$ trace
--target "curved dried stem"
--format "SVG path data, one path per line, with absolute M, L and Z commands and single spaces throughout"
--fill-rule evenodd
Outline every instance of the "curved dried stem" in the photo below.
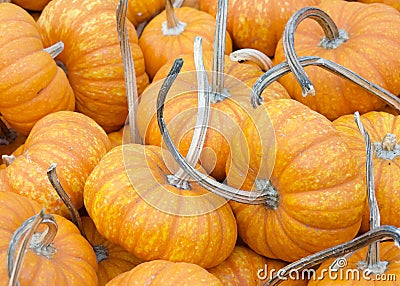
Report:
M 164 36 L 176 36 L 180 34 L 184 31 L 186 27 L 186 23 L 179 21 L 179 20 L 176 16 L 174 9 L 174 5 L 172 4 L 172 0 L 167 0 L 166 3 L 165 9 L 166 15 L 166 21 L 162 23 L 162 31 Z
M 76 225 L 80 232 L 83 237 L 87 240 L 87 238 L 83 228 L 82 221 L 78 211 L 71 199 L 69 195 L 66 193 L 59 180 L 56 171 L 57 164 L 52 162 L 47 170 L 47 175 L 50 182 L 54 189 L 57 193 L 58 195 L 67 207 L 70 212 L 72 222 Z
M 375 190 L 372 153 L 373 154 L 371 141 L 368 133 L 365 129 L 361 120 L 360 115 L 357 111 L 354 115 L 356 123 L 360 131 L 363 136 L 366 146 L 366 179 L 367 185 L 368 201 L 370 212 L 370 230 L 374 230 L 380 226 L 380 214 L 377 200 Z M 375 242 L 369 245 L 366 260 L 358 263 L 358 267 L 364 270 L 366 269 L 370 271 L 375 274 L 381 274 L 385 272 L 388 262 L 384 261 L 380 261 L 380 257 L 379 242 Z
M 393 240 L 397 246 L 400 246 L 400 229 L 393 226 L 389 226 L 381 226 L 373 230 L 371 230 L 359 236 L 348 242 L 316 253 L 294 262 L 279 270 L 277 274 L 272 277 L 265 285 L 279 285 L 291 273 L 295 270 L 297 274 L 304 269 L 309 269 L 329 259 L 343 256 L 356 251 L 371 244 L 372 242 L 384 240 L 389 238 Z
M 0 118 L 0 145 L 8 145 L 14 142 L 18 135 L 14 129 L 10 128 L 8 128 L 6 124 L 3 121 L 1 117 Z
M 49 47 L 44 49 L 44 51 L 50 54 L 50 55 L 53 59 L 57 57 L 64 49 L 64 43 L 61 41 L 58 42 Z
M 324 29 L 325 37 L 320 44 L 320 45 L 330 49 L 335 48 L 348 39 L 348 34 L 344 31 L 340 31 L 329 15 L 319 8 L 311 7 L 306 7 L 297 11 L 289 20 L 286 25 L 283 36 L 283 48 L 287 63 L 301 86 L 303 96 L 305 97 L 309 94 L 315 95 L 315 90 L 313 85 L 304 70 L 297 57 L 294 47 L 294 39 L 295 31 L 300 23 L 305 19 L 309 18 L 314 20 Z
M 175 159 L 182 169 L 193 179 L 204 188 L 222 197 L 242 203 L 251 204 L 264 204 L 271 200 L 271 193 L 268 187 L 259 190 L 251 191 L 245 191 L 236 189 L 218 182 L 193 168 L 191 164 L 180 154 L 173 142 L 166 126 L 163 114 L 165 101 L 168 93 L 181 68 L 183 63 L 183 59 L 176 59 L 168 75 L 164 81 L 160 89 L 157 100 L 157 120 L 164 142 Z M 272 194 L 273 200 L 275 200 L 275 194 Z
M 213 50 L 214 48 L 213 61 L 213 68 L 211 84 L 211 88 L 212 96 L 211 101 L 215 103 L 223 100 L 229 96 L 229 92 L 224 88 L 224 66 L 226 43 L 226 28 L 227 22 L 228 4 L 228 0 L 218 0 L 218 7 L 216 17 L 216 22 L 214 38 L 214 43 Z
M 0 3 L 11 3 L 11 0 L 0 0 Z
M 2 155 L 2 159 L 4 164 L 8 167 L 10 165 L 16 160 L 16 156 L 14 155 Z
M 258 50 L 254 49 L 247 48 L 243 49 L 237 50 L 230 54 L 230 59 L 233 61 L 241 63 L 244 62 L 249 61 L 253 62 L 258 65 L 261 69 L 261 70 L 265 72 L 272 68 L 273 67 L 273 63 L 271 59 L 266 55 Z
M 356 73 L 336 63 L 329 60 L 314 56 L 310 56 L 306 57 L 300 57 L 298 60 L 303 67 L 311 65 L 319 66 L 342 77 L 350 80 L 354 83 L 362 87 L 379 98 L 398 111 L 400 111 L 400 99 L 396 96 L 381 87 L 374 84 L 365 79 Z M 261 94 L 267 86 L 279 78 L 291 71 L 287 62 L 282 62 L 269 70 L 261 76 L 253 86 L 251 94 L 251 103 L 254 108 L 262 104 L 263 100 Z
M 138 95 L 134 63 L 131 50 L 130 45 L 127 29 L 126 19 L 127 12 L 127 8 L 128 0 L 119 0 L 118 6 L 116 11 L 117 27 L 122 59 L 124 67 L 124 73 L 126 86 L 126 90 L 128 106 L 128 116 L 130 132 L 130 143 L 141 143 L 141 139 L 136 126 L 136 117 L 138 102 Z
M 198 88 L 198 112 L 193 137 L 186 158 L 189 163 L 193 166 L 196 165 L 200 157 L 203 147 L 208 127 L 210 108 L 209 86 L 207 76 L 204 65 L 202 49 L 202 37 L 196 37 L 194 41 L 194 60 L 197 72 Z M 189 182 L 190 176 L 181 168 L 173 175 L 167 176 L 169 183 L 179 188 L 190 189 Z
M 400 157 L 400 145 L 398 144 L 397 143 L 397 139 L 396 134 L 387 133 L 383 139 L 382 142 L 378 142 L 374 143 L 375 149 L 375 153 L 378 158 L 386 160 L 393 160 L 399 157 Z
M 47 257 L 52 257 L 50 256 L 56 252 L 51 245 L 56 235 L 58 227 L 54 217 L 48 214 L 44 214 L 43 208 L 40 213 L 28 219 L 14 232 L 9 245 L 7 253 L 7 271 L 9 279 L 9 286 L 19 285 L 18 278 L 26 252 L 28 248 L 32 249 L 39 255 L 43 255 Z M 40 224 L 45 224 L 48 228 L 40 236 L 36 236 L 36 241 L 32 240 Z M 16 251 L 19 244 L 18 254 L 16 256 Z

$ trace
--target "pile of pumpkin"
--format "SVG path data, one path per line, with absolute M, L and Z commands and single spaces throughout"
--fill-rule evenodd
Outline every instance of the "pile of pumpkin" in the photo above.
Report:
M 400 9 L 398 1 L 303 0 L 299 1 L 221 0 L 178 1 L 164 0 L 75 0 L 30 1 L 0 1 L 0 153 L 4 162 L 0 167 L 0 276 L 7 285 L 187 285 L 264 285 L 280 269 L 285 270 L 315 267 L 328 258 L 352 254 L 356 248 L 365 248 L 348 257 L 349 266 L 359 270 L 371 241 L 390 237 L 399 243 L 400 211 L 400 103 Z M 381 243 L 380 258 L 390 263 L 372 275 L 400 273 L 400 250 L 390 242 Z M 333 281 L 327 276 L 319 281 L 308 279 L 270 280 L 271 285 L 311 285 L 352 284 L 356 281 Z M 371 135 L 374 177 L 366 171 L 365 132 Z M 379 207 L 379 212 L 372 207 L 371 184 Z M 354 119 L 354 112 L 361 112 L 358 123 Z M 378 281 L 357 281 L 361 286 Z M 379 259 L 368 266 L 379 266 Z

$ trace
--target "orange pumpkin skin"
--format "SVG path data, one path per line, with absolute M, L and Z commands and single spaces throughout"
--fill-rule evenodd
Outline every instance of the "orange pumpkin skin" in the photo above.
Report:
M 236 223 L 229 204 L 214 205 L 215 200 L 209 198 L 208 192 L 195 183 L 191 183 L 191 190 L 180 190 L 168 184 L 165 177 L 169 173 L 162 156 L 169 153 L 157 146 L 128 144 L 114 148 L 106 154 L 93 171 L 86 182 L 84 192 L 85 206 L 89 215 L 93 220 L 99 232 L 110 241 L 121 246 L 139 258 L 146 261 L 158 259 L 194 263 L 206 268 L 217 265 L 229 256 L 235 245 L 237 234 Z M 180 210 L 186 206 L 186 199 L 196 195 L 196 208 L 206 207 L 209 212 L 202 214 L 189 215 L 185 216 L 180 215 Z M 156 199 L 157 205 L 147 199 L 150 194 L 147 190 L 151 190 L 151 197 Z M 179 194 L 178 201 L 171 199 L 170 194 Z M 166 202 L 168 210 L 159 210 Z M 132 175 L 128 178 L 127 173 Z
M 33 1 L 29 0 L 13 0 L 12 2 L 19 6 L 20 6 L 25 9 L 35 11 L 40 11 L 52 0 L 37 0 Z
M 381 261 L 385 261 L 389 262 L 385 273 L 378 276 L 372 274 L 369 276 L 358 270 L 357 263 L 361 261 L 365 260 L 368 248 L 368 247 L 362 249 L 356 252 L 346 259 L 347 263 L 345 267 L 339 269 L 337 273 L 332 273 L 330 278 L 328 269 L 334 260 L 330 260 L 323 263 L 320 266 L 317 270 L 314 278 L 310 280 L 308 285 L 313 286 L 326 286 L 337 285 L 360 286 L 368 285 L 368 286 L 391 285 L 398 285 L 398 277 L 400 274 L 400 252 L 397 246 L 394 245 L 393 242 L 382 242 L 380 245 L 380 251 Z
M 145 1 L 137 0 L 129 0 L 128 5 L 127 16 L 134 26 L 136 27 L 140 24 L 150 20 L 165 8 L 165 0 L 149 0 Z
M 32 286 L 41 285 L 61 285 L 65 286 L 80 285 L 98 285 L 96 276 L 97 264 L 96 258 L 92 248 L 88 242 L 83 238 L 78 230 L 73 223 L 58 215 L 54 215 L 58 226 L 58 231 L 52 244 L 57 251 L 49 258 L 38 254 L 31 249 L 27 250 L 19 277 L 20 286 L 28 285 Z M 0 259 L 1 263 L 0 272 L 0 278 L 8 283 L 8 277 L 6 267 L 6 258 L 8 245 L 14 231 L 28 218 L 39 213 L 41 206 L 36 202 L 23 196 L 9 192 L 0 192 L 0 220 L 1 224 L 0 235 Z
M 400 116 L 396 116 L 383 112 L 370 112 L 361 116 L 364 127 L 370 135 L 373 151 L 373 159 L 375 191 L 381 216 L 380 220 L 382 225 L 392 225 L 400 227 L 400 155 L 392 159 L 387 159 L 379 158 L 376 151 L 387 133 L 393 134 L 400 139 Z M 365 145 L 363 137 L 354 121 L 354 116 L 350 115 L 345 115 L 334 121 L 334 124 L 337 129 L 343 132 L 347 144 L 357 160 L 357 168 L 365 177 L 365 164 L 366 160 L 365 149 Z M 369 219 L 370 215 L 368 206 L 366 206 L 364 212 L 361 231 L 364 232 L 369 230 Z M 364 184 L 364 190 L 368 187 Z
M 236 246 L 234 250 L 230 256 L 218 266 L 208 269 L 209 272 L 213 274 L 226 286 L 263 286 L 271 276 L 265 274 L 277 272 L 278 270 L 287 265 L 285 262 L 277 260 L 268 259 L 256 253 L 247 247 L 245 246 Z M 307 281 L 285 281 L 281 284 L 287 286 L 292 285 L 294 286 L 307 285 Z M 265 279 L 261 279 L 265 277 Z
M 206 13 L 190 7 L 174 8 L 176 16 L 180 22 L 186 23 L 186 27 L 182 33 L 178 35 L 164 35 L 162 29 L 162 25 L 166 20 L 166 11 L 164 11 L 151 20 L 146 26 L 139 40 L 139 44 L 142 49 L 144 55 L 146 67 L 146 71 L 152 79 L 157 71 L 166 63 L 182 54 L 193 54 L 193 44 L 195 36 L 202 36 L 202 40 L 203 50 L 213 50 L 215 23 L 216 21 L 214 17 Z M 226 54 L 232 53 L 232 42 L 228 32 L 226 38 Z
M 252 65 L 234 63 L 226 55 L 225 60 L 225 85 L 232 97 L 216 103 L 211 103 L 210 124 L 205 141 L 203 153 L 200 159 L 204 168 L 214 177 L 219 180 L 223 180 L 226 176 L 225 172 L 226 160 L 230 152 L 229 142 L 235 131 L 239 128 L 251 109 L 249 97 L 251 87 L 263 73 L 259 68 Z M 168 125 L 169 132 L 182 154 L 186 155 L 189 149 L 193 134 L 197 112 L 197 80 L 192 55 L 182 55 L 184 62 L 181 73 L 173 85 L 167 97 L 164 111 L 165 121 Z M 172 64 L 172 60 L 158 71 L 151 86 L 142 94 L 138 109 L 137 124 L 139 132 L 146 144 L 156 145 L 160 146 L 163 143 L 156 119 L 156 103 L 158 91 Z M 262 95 L 266 101 L 281 98 L 289 98 L 285 89 L 278 83 L 273 83 Z M 204 52 L 205 70 L 212 70 L 212 52 Z M 208 77 L 211 81 L 211 73 Z
M 120 130 L 109 133 L 107 135 L 111 143 L 111 148 L 121 145 L 123 142 L 124 127 L 123 126 Z
M 92 220 L 87 216 L 82 217 L 82 223 L 88 240 L 93 246 L 97 247 L 101 246 L 101 248 L 106 249 L 108 253 L 107 257 L 104 257 L 104 260 L 101 259 L 97 259 L 98 263 L 97 278 L 98 276 L 99 286 L 103 286 L 104 285 L 118 275 L 122 273 L 130 270 L 142 262 L 142 261 L 137 258 L 122 248 L 116 245 L 111 243 L 99 234 Z
M 62 69 L 58 67 L 55 62 L 49 54 L 43 50 L 43 44 L 36 23 L 30 15 L 20 7 L 16 5 L 8 3 L 0 3 L 0 18 L 3 20 L 0 25 L 1 36 L 0 39 L 0 76 L 0 112 L 9 124 L 19 133 L 27 135 L 35 123 L 41 118 L 49 113 L 61 110 L 74 110 L 75 104 L 74 94 Z
M 267 257 L 290 261 L 296 260 L 316 252 L 345 242 L 355 237 L 360 227 L 366 193 L 363 187 L 363 178 L 360 174 L 352 154 L 341 135 L 326 118 L 294 100 L 281 99 L 269 102 L 258 108 L 253 117 L 246 120 L 242 128 L 245 140 L 234 140 L 231 145 L 233 157 L 227 179 L 228 185 L 249 190 L 253 189 L 257 179 L 269 179 L 279 196 L 279 201 L 276 205 L 276 209 L 261 205 L 248 205 L 230 202 L 236 218 L 240 237 L 256 252 Z M 268 135 L 266 139 L 257 134 L 268 134 L 265 130 L 270 128 L 265 116 L 265 111 L 269 116 L 275 136 L 275 140 Z M 267 140 L 263 151 L 260 138 Z M 245 156 L 247 147 L 251 154 Z M 268 168 L 272 170 L 269 176 Z
M 51 185 L 46 174 L 46 170 L 53 162 L 57 163 L 57 173 L 63 187 L 71 198 L 75 206 L 79 208 L 83 206 L 83 189 L 86 178 L 103 156 L 110 148 L 110 143 L 104 130 L 91 119 L 83 114 L 69 111 L 61 111 L 45 116 L 35 125 L 25 143 L 23 153 L 5 169 L 5 180 L 8 190 L 30 197 L 38 201 L 50 212 L 68 216 L 69 212 Z
M 349 39 L 334 49 L 326 49 L 318 45 L 324 36 L 322 30 L 315 21 L 307 19 L 307 23 L 298 27 L 295 37 L 295 48 L 297 56 L 318 56 L 335 62 L 355 72 L 361 76 L 395 94 L 400 94 L 400 59 L 397 55 L 400 48 L 400 13 L 391 7 L 379 4 L 366 5 L 359 2 L 333 1 L 324 1 L 317 6 L 329 14 L 336 24 L 338 28 L 344 30 L 348 33 Z M 363 113 L 370 111 L 382 109 L 386 104 L 364 89 L 321 68 L 312 66 L 304 68 L 315 88 L 316 95 L 303 97 L 301 88 L 291 73 L 278 80 L 286 87 L 291 96 L 332 120 L 346 114 L 352 114 L 356 111 Z M 277 46 L 275 58 L 276 63 L 285 61 L 281 41 Z M 384 48 L 385 53 L 381 53 Z
M 221 286 L 223 285 L 216 277 L 197 265 L 183 262 L 172 262 L 161 260 L 156 260 L 140 264 L 131 271 L 121 274 L 107 284 L 107 286 L 132 285 L 154 285 L 182 286 L 186 285 L 201 286 Z
M 322 0 L 301 0 L 287 1 L 277 0 L 273 1 L 263 0 L 229 0 L 227 29 L 231 36 L 235 47 L 238 48 L 254 48 L 273 58 L 278 41 L 283 33 L 286 23 L 294 12 L 303 7 L 317 5 Z M 215 16 L 217 9 L 217 1 L 211 0 L 199 0 L 199 9 L 207 12 Z
M 376 3 L 380 3 L 388 5 L 393 7 L 400 11 L 400 2 L 397 0 L 358 0 L 358 2 L 366 3 L 367 4 Z
M 38 21 L 44 43 L 49 45 L 62 40 L 65 45 L 64 51 L 56 58 L 65 65 L 69 81 L 75 93 L 77 110 L 92 118 L 108 132 L 119 130 L 125 122 L 128 112 L 123 66 L 117 32 L 115 14 L 117 3 L 113 0 L 86 0 L 82 1 L 62 0 L 53 0 L 44 9 Z M 143 55 L 138 44 L 138 39 L 134 28 L 128 21 L 127 26 L 131 49 L 135 65 L 137 86 L 139 95 L 148 84 L 148 78 L 144 70 L 144 62 Z

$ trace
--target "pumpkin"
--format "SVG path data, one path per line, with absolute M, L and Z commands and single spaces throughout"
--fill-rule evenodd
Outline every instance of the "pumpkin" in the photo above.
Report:
M 232 158 L 227 165 L 227 185 L 246 190 L 267 190 L 267 197 L 263 205 L 249 205 L 232 201 L 230 203 L 237 219 L 239 235 L 250 248 L 263 256 L 289 261 L 293 261 L 310 254 L 352 239 L 357 233 L 360 227 L 366 192 L 362 189 L 363 179 L 358 170 L 356 161 L 341 135 L 329 120 L 300 103 L 289 99 L 278 99 L 263 104 L 242 125 L 243 135 L 240 131 L 231 142 Z
M 358 2 L 366 3 L 367 4 L 376 3 L 380 3 L 388 5 L 393 7 L 400 11 L 400 5 L 399 1 L 395 0 L 358 0 Z
M 42 11 L 43 9 L 51 0 L 37 0 L 33 1 L 29 0 L 12 0 L 12 2 L 21 7 L 28 10 L 37 11 Z
M 150 0 L 146 1 L 136 0 L 129 0 L 128 5 L 127 16 L 134 26 L 138 27 L 139 24 L 144 23 L 150 20 L 164 9 L 165 5 L 165 0 Z
M 142 33 L 139 40 L 139 44 L 142 49 L 145 60 L 146 67 L 146 71 L 152 79 L 159 68 L 165 64 L 169 60 L 174 59 L 183 54 L 188 53 L 193 54 L 193 44 L 195 36 L 201 36 L 203 40 L 203 44 L 204 50 L 212 50 L 214 41 L 214 32 L 216 24 L 215 18 L 206 13 L 190 7 L 173 8 L 170 0 L 166 1 L 166 10 L 155 17 L 147 24 Z M 226 38 L 226 54 L 232 52 L 232 44 L 228 32 Z
M 131 285 L 135 284 L 140 285 L 155 285 L 178 286 L 189 285 L 198 286 L 202 285 L 207 286 L 222 286 L 223 284 L 214 276 L 198 265 L 182 262 L 172 262 L 161 260 L 156 260 L 154 261 L 146 262 L 139 265 L 130 271 L 119 275 L 108 283 L 107 286 Z
M 383 112 L 370 112 L 360 116 L 365 129 L 369 132 L 374 149 L 373 164 L 375 171 L 375 190 L 381 216 L 381 223 L 385 225 L 392 225 L 400 227 L 400 222 L 399 218 L 400 214 L 400 179 L 398 175 L 400 172 L 400 146 L 397 138 L 400 138 L 400 117 Z M 335 127 L 343 133 L 343 138 L 357 161 L 357 168 L 365 177 L 365 146 L 362 134 L 359 131 L 352 115 L 347 115 L 341 117 L 334 121 Z M 369 208 L 365 207 L 361 229 L 363 233 L 369 229 Z
M 252 108 L 249 100 L 250 88 L 262 73 L 259 67 L 248 64 L 242 64 L 230 61 L 229 56 L 225 56 L 224 75 L 224 87 L 231 95 L 225 99 L 216 97 L 211 99 L 210 124 L 208 130 L 201 160 L 203 166 L 212 176 L 221 181 L 226 177 L 225 168 L 227 158 L 230 152 L 230 141 L 236 131 L 245 119 Z M 181 56 L 184 62 L 182 72 L 174 83 L 168 95 L 164 112 L 165 119 L 172 137 L 182 154 L 187 154 L 193 133 L 197 111 L 197 91 L 195 67 L 192 55 L 188 54 Z M 169 61 L 159 71 L 154 78 L 153 82 L 143 93 L 139 104 L 136 123 L 140 134 L 146 144 L 157 145 L 162 145 L 161 135 L 156 120 L 156 94 L 160 88 L 162 79 L 166 77 L 173 61 Z M 263 92 L 263 96 L 266 101 L 282 98 L 289 98 L 287 92 L 280 84 L 276 82 Z M 212 65 L 213 53 L 204 51 L 204 65 L 211 80 L 212 74 Z
M 252 48 L 258 50 L 271 57 L 274 56 L 276 46 L 284 30 L 286 23 L 295 11 L 305 6 L 317 5 L 322 0 L 301 0 L 289 1 L 277 0 L 273 1 L 263 0 L 248 0 L 244 1 L 238 0 L 229 0 L 227 29 L 231 36 L 235 47 L 238 48 Z M 215 16 L 217 9 L 217 1 L 211 0 L 199 0 L 199 9 Z
M 43 10 L 38 22 L 44 43 L 49 45 L 62 40 L 65 45 L 64 51 L 56 58 L 59 63 L 64 66 L 70 83 L 76 96 L 76 110 L 92 118 L 108 132 L 116 131 L 124 125 L 128 112 L 125 86 L 124 81 L 124 72 L 115 20 L 117 4 L 115 0 L 87 0 L 83 1 L 63 0 L 53 0 Z M 135 63 L 137 88 L 139 95 L 148 84 L 148 77 L 144 70 L 144 61 L 142 52 L 138 44 L 138 40 L 134 27 L 128 21 L 127 26 L 131 49 Z
M 208 269 L 208 271 L 214 275 L 226 286 L 264 286 L 271 274 L 278 271 L 287 264 L 283 261 L 268 259 L 259 255 L 247 247 L 245 246 L 236 246 L 234 250 L 230 256 L 218 266 Z M 284 281 L 281 285 L 294 285 L 298 286 L 303 285 L 307 285 L 307 281 L 292 281 Z
M 123 142 L 123 133 L 125 129 L 123 126 L 120 130 L 109 133 L 107 135 L 111 143 L 112 148 L 116 146 L 121 145 Z
M 28 285 L 32 286 L 37 285 L 97 285 L 97 275 L 96 277 L 97 264 L 95 255 L 90 245 L 80 234 L 77 228 L 68 220 L 60 216 L 54 215 L 55 221 L 58 229 L 52 242 L 46 249 L 41 248 L 40 244 L 33 244 L 41 239 L 38 236 L 44 231 L 41 229 L 34 234 L 34 238 L 27 249 L 18 280 L 21 286 Z M 1 260 L 0 275 L 3 283 L 7 284 L 9 279 L 7 274 L 6 263 L 7 249 L 13 234 L 27 219 L 37 214 L 40 210 L 40 205 L 36 202 L 23 196 L 10 192 L 0 192 L 0 219 L 1 223 L 0 236 L 0 262 Z M 54 229 L 52 229 L 50 234 L 54 234 Z
M 222 199 L 209 193 L 194 182 L 190 182 L 190 190 L 176 187 L 169 183 L 167 176 L 170 172 L 169 168 L 173 168 L 169 153 L 157 146 L 133 144 L 126 144 L 115 147 L 105 155 L 92 172 L 85 183 L 84 198 L 85 207 L 101 235 L 111 242 L 121 246 L 139 258 L 148 261 L 158 259 L 194 263 L 206 268 L 215 266 L 228 257 L 233 250 L 237 236 L 236 223 L 230 206 Z
M 90 118 L 80 113 L 68 111 L 60 111 L 48 115 L 37 122 L 28 137 L 23 148 L 23 153 L 16 158 L 5 170 L 3 188 L 35 199 L 50 212 L 65 215 L 69 213 L 61 200 L 53 189 L 46 176 L 46 170 L 50 164 L 54 162 L 58 164 L 60 180 L 77 208 L 83 207 L 83 189 L 86 178 L 103 156 L 110 148 L 110 143 L 104 130 Z
M 44 116 L 50 113 L 61 110 L 73 110 L 75 106 L 74 94 L 62 69 L 58 67 L 53 59 L 43 48 L 46 44 L 42 43 L 36 23 L 28 13 L 17 5 L 8 3 L 0 3 L 0 16 L 2 20 L 0 24 L 0 47 L 1 51 L 0 56 L 0 111 L 4 119 L 20 134 L 27 135 L 37 121 Z
M 282 43 L 291 47 L 287 39 L 294 37 L 295 55 L 300 56 L 318 56 L 338 63 L 377 85 L 395 94 L 400 94 L 400 60 L 397 55 L 400 47 L 400 13 L 391 7 L 378 4 L 368 4 L 334 0 L 332 1 L 322 1 L 316 8 L 303 9 L 294 15 L 287 28 L 287 38 L 281 40 L 277 47 L 275 57 L 275 62 L 281 62 L 285 60 Z M 278 80 L 286 87 L 292 97 L 332 120 L 346 114 L 351 114 L 357 111 L 361 113 L 381 109 L 385 106 L 384 102 L 370 94 L 361 87 L 341 78 L 334 74 L 315 67 L 307 67 L 305 70 L 315 88 L 316 96 L 307 96 L 298 85 L 292 74 L 287 75 Z M 316 22 L 306 19 L 304 25 L 300 22 L 306 13 L 315 15 L 326 28 L 326 18 L 330 17 L 336 23 L 337 29 L 332 29 L 333 37 L 324 36 L 323 32 Z M 328 15 L 323 17 L 324 12 Z M 384 48 L 385 54 L 381 53 Z

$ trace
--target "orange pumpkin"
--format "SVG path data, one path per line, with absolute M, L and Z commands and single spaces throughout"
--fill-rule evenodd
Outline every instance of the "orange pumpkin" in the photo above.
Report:
M 292 14 L 297 10 L 305 6 L 312 6 L 318 4 L 322 0 L 299 0 L 289 1 L 277 0 L 273 1 L 263 0 L 229 0 L 227 29 L 231 36 L 235 47 L 240 48 L 253 48 L 258 50 L 271 57 L 274 55 L 276 46 L 284 30 L 286 23 Z M 217 9 L 217 1 L 213 0 L 199 0 L 199 6 L 200 10 L 205 11 L 215 16 Z
M 166 10 L 161 13 L 151 20 L 146 26 L 139 40 L 139 44 L 142 49 L 144 55 L 146 66 L 146 71 L 152 79 L 159 69 L 169 60 L 173 60 L 182 54 L 193 54 L 193 44 L 195 36 L 201 36 L 203 40 L 203 44 L 204 50 L 213 50 L 214 34 L 216 19 L 210 15 L 206 13 L 190 7 L 184 7 L 173 9 L 172 4 L 167 0 Z M 232 43 L 228 32 L 226 35 L 226 53 L 229 54 L 232 50 Z
M 123 126 L 120 130 L 109 133 L 107 135 L 111 143 L 111 146 L 112 148 L 122 144 L 123 142 L 124 129 L 125 130 L 126 130 Z
M 143 263 L 131 270 L 118 276 L 109 282 L 107 286 L 131 285 L 135 284 L 140 285 L 152 285 L 181 286 L 185 285 L 202 286 L 222 286 L 223 284 L 214 276 L 199 266 L 194 264 L 181 262 L 172 262 L 159 260 Z
M 225 171 L 226 161 L 230 151 L 230 141 L 236 130 L 238 130 L 252 108 L 249 101 L 250 88 L 262 74 L 260 68 L 253 65 L 241 64 L 232 61 L 225 55 L 224 73 L 226 74 L 224 81 L 224 86 L 231 96 L 222 100 L 217 98 L 212 99 L 211 108 L 210 123 L 201 159 L 202 165 L 211 175 L 219 180 L 223 180 L 226 176 Z M 168 94 L 164 112 L 165 119 L 172 137 L 182 154 L 186 155 L 192 139 L 197 111 L 197 82 L 193 55 L 182 55 L 184 62 L 181 73 L 177 78 Z M 146 144 L 161 145 L 162 141 L 156 118 L 156 106 L 157 94 L 161 86 L 161 79 L 165 78 L 174 61 L 170 61 L 161 68 L 154 78 L 153 83 L 142 93 L 137 115 L 137 126 L 140 134 Z M 266 101 L 281 98 L 289 98 L 287 92 L 277 81 L 264 91 L 263 96 Z M 204 63 L 206 71 L 212 71 L 213 53 L 205 51 L 204 56 Z M 211 80 L 211 72 L 208 76 Z
M 83 207 L 83 189 L 86 178 L 101 158 L 110 148 L 110 143 L 104 130 L 90 118 L 82 114 L 69 111 L 60 111 L 48 115 L 37 122 L 27 139 L 24 145 L 23 153 L 16 158 L 5 170 L 3 188 L 32 198 L 39 202 L 48 210 L 53 213 L 68 215 L 69 213 L 61 200 L 50 184 L 46 175 L 46 170 L 51 163 L 57 163 L 61 182 L 77 208 Z
M 40 11 L 44 9 L 44 7 L 52 0 L 37 0 L 33 1 L 29 0 L 12 0 L 12 2 L 19 6 L 20 6 L 25 9 L 35 11 Z
M 256 252 L 267 257 L 292 261 L 318 251 L 347 241 L 355 237 L 360 227 L 365 198 L 365 192 L 363 188 L 363 179 L 357 167 L 357 163 L 341 134 L 329 120 L 295 100 L 280 99 L 268 102 L 258 108 L 242 125 L 243 135 L 236 136 L 231 145 L 233 156 L 228 168 L 227 182 L 234 187 L 249 190 L 268 189 L 268 197 L 264 205 L 249 205 L 230 201 L 237 220 L 239 236 Z
M 58 228 L 57 232 L 52 243 L 46 249 L 40 248 L 41 246 L 34 243 L 43 231 L 36 232 L 35 237 L 26 252 L 19 277 L 20 286 L 28 285 L 32 286 L 39 285 L 45 286 L 56 285 L 62 285 L 66 286 L 73 285 L 97 285 L 97 275 L 96 277 L 97 264 L 95 255 L 90 245 L 80 234 L 78 230 L 71 222 L 60 216 L 54 215 Z M 36 202 L 30 199 L 14 193 L 8 192 L 0 192 L 0 220 L 1 224 L 0 235 L 0 259 L 1 263 L 0 270 L 0 276 L 5 286 L 9 279 L 7 274 L 6 265 L 7 248 L 13 234 L 21 225 L 27 219 L 37 214 L 40 210 L 40 205 Z
M 400 178 L 398 174 L 400 173 L 400 146 L 397 138 L 400 138 L 400 116 L 396 116 L 383 112 L 370 112 L 361 116 L 362 123 L 370 135 L 374 150 L 373 160 L 373 164 L 375 171 L 375 190 L 381 216 L 381 223 L 385 225 L 392 225 L 400 227 Z M 363 136 L 359 131 L 352 115 L 345 115 L 334 121 L 335 127 L 342 132 L 347 145 L 357 160 L 357 168 L 365 177 L 365 165 L 366 161 L 365 154 L 365 146 Z M 364 232 L 369 229 L 369 208 L 365 206 L 361 231 Z
M 231 208 L 223 199 L 209 193 L 194 182 L 190 182 L 190 190 L 181 189 L 170 185 L 167 179 L 171 167 L 168 152 L 156 146 L 132 144 L 125 144 L 114 148 L 107 153 L 91 173 L 85 184 L 84 197 L 85 207 L 100 233 L 111 242 L 121 246 L 139 258 L 146 261 L 159 259 L 194 263 L 204 267 L 212 267 L 220 263 L 230 255 L 235 245 L 237 235 L 236 224 Z
M 400 2 L 397 0 L 358 0 L 358 2 L 366 3 L 367 4 L 376 3 L 380 3 L 388 5 L 393 7 L 400 11 Z
M 108 132 L 115 131 L 121 128 L 125 121 L 128 113 L 124 75 L 124 71 L 121 56 L 115 16 L 117 5 L 116 0 L 86 0 L 82 1 L 64 0 L 53 0 L 45 7 L 38 21 L 44 43 L 49 45 L 62 40 L 65 45 L 64 51 L 56 58 L 64 67 L 76 97 L 76 106 L 77 110 L 92 118 Z M 133 26 L 128 20 L 127 25 L 131 49 L 135 63 L 136 81 L 139 95 L 148 84 L 148 77 L 145 72 L 143 55 L 138 43 L 137 35 Z
M 247 247 L 245 246 L 236 246 L 234 250 L 230 256 L 218 266 L 208 269 L 209 272 L 213 274 L 226 286 L 264 286 L 270 276 L 286 265 L 287 263 L 277 260 L 268 259 L 259 255 Z M 307 281 L 296 281 L 290 280 L 282 283 L 282 285 L 291 285 L 295 286 L 307 285 Z
M 318 56 L 338 63 L 377 85 L 395 94 L 400 94 L 400 60 L 398 56 L 398 51 L 400 47 L 400 13 L 391 7 L 385 5 L 373 4 L 368 5 L 361 3 L 334 0 L 332 1 L 322 1 L 317 7 L 328 14 L 333 20 L 339 30 L 338 35 L 330 39 L 324 36 L 323 32 L 316 22 L 307 19 L 297 28 L 294 38 L 294 46 L 297 56 Z M 287 75 L 278 80 L 286 87 L 291 96 L 332 120 L 346 114 L 352 114 L 356 111 L 362 113 L 381 109 L 385 106 L 384 102 L 370 94 L 364 89 L 334 74 L 316 67 L 304 68 L 315 88 L 315 96 L 303 96 L 302 91 L 292 74 Z M 281 39 L 277 47 L 275 57 L 275 62 L 281 62 L 285 60 Z M 289 35 L 293 34 L 287 30 Z
M 37 121 L 44 116 L 50 113 L 61 110 L 74 110 L 75 104 L 74 94 L 62 69 L 58 67 L 50 55 L 44 49 L 36 23 L 27 12 L 17 5 L 8 3 L 0 3 L 0 16 L 2 20 L 0 24 L 0 69 L 0 111 L 4 119 L 19 133 L 27 135 Z

